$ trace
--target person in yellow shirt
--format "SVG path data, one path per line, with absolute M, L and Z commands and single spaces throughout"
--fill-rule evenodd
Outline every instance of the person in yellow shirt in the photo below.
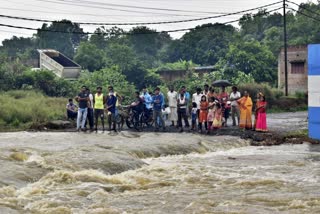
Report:
M 95 130 L 97 133 L 98 127 L 97 129 L 98 123 L 98 118 L 100 117 L 102 124 L 103 130 L 104 132 L 104 114 L 105 98 L 102 92 L 102 87 L 98 86 L 100 87 L 97 87 L 97 91 L 95 95 L 94 96 L 93 101 L 94 105 L 95 123 Z

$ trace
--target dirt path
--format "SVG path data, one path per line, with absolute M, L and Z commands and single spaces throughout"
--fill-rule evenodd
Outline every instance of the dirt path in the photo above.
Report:
M 307 129 L 308 127 L 308 112 L 291 112 L 289 113 L 283 113 L 269 114 L 267 115 L 268 119 L 267 120 L 269 128 L 270 131 L 282 133 L 280 132 L 288 132 L 296 130 Z

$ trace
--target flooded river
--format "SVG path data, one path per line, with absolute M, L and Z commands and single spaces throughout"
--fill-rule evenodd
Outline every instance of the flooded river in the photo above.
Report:
M 123 132 L 118 134 L 100 133 L 96 134 L 70 133 L 36 133 L 21 132 L 17 133 L 0 133 L 0 213 L 77 213 L 81 214 L 126 213 L 320 213 L 320 146 L 305 144 L 297 145 L 285 145 L 269 147 L 257 147 L 249 146 L 249 142 L 238 137 L 220 136 L 203 136 L 190 134 L 154 133 L 143 133 Z

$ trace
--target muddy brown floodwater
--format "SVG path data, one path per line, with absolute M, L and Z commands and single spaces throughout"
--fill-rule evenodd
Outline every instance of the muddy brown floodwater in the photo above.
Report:
M 105 132 L 96 134 L 74 133 L 22 132 L 12 133 L 0 133 L 0 213 L 77 213 L 81 214 L 126 213 L 320 213 L 320 146 L 306 143 L 297 145 L 286 144 L 277 146 L 261 147 L 250 146 L 250 142 L 235 136 L 210 136 L 187 133 L 180 134 L 172 133 L 139 133 L 124 131 L 117 134 Z M 306 128 L 306 113 L 269 115 L 270 130 L 285 131 Z

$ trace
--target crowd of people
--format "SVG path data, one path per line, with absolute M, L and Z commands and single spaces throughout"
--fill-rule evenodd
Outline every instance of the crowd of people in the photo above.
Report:
M 225 87 L 221 87 L 220 93 L 215 91 L 215 87 L 205 84 L 203 88 L 197 88 L 195 93 L 191 95 L 183 85 L 177 92 L 172 85 L 166 95 L 162 93 L 159 87 L 155 88 L 153 92 L 149 93 L 146 87 L 143 88 L 141 93 L 137 91 L 134 95 L 133 100 L 128 109 L 134 112 L 137 117 L 143 112 L 146 117 L 154 121 L 155 131 L 159 131 L 161 129 L 166 130 L 166 125 L 163 114 L 167 115 L 167 119 L 171 122 L 170 126 L 178 128 L 181 133 L 186 129 L 203 133 L 209 133 L 217 129 L 228 126 L 228 121 L 231 112 L 232 126 L 238 126 L 243 129 L 247 129 L 265 132 L 267 129 L 267 121 L 266 110 L 267 104 L 266 99 L 262 92 L 259 92 L 254 103 L 246 90 L 242 97 L 236 86 L 233 86 L 230 94 L 228 94 Z M 108 119 L 109 129 L 116 131 L 116 118 L 119 113 L 119 108 L 123 99 L 120 95 L 115 92 L 112 86 L 108 86 L 108 93 L 104 95 L 100 86 L 96 88 L 96 92 L 93 95 L 88 87 L 83 86 L 79 94 L 75 99 L 79 105 L 73 104 L 73 99 L 69 99 L 67 106 L 67 113 L 68 119 L 77 119 L 77 130 L 86 131 L 88 122 L 90 131 L 98 131 L 98 120 L 101 119 L 102 129 L 105 130 L 105 124 L 104 119 L 106 114 Z M 252 114 L 255 118 L 252 122 Z M 189 121 L 189 120 L 191 120 L 191 127 Z

